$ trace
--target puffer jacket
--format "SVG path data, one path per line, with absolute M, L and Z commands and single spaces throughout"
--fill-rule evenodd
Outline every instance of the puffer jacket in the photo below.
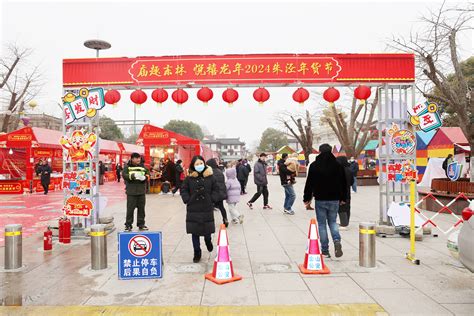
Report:
M 225 178 L 223 173 L 217 164 L 217 163 L 215 159 L 209 159 L 206 163 L 208 166 L 212 168 L 214 178 L 216 179 L 218 188 L 219 188 L 219 198 L 218 202 L 220 201 L 224 201 L 227 197 L 226 187 L 225 182 Z
M 264 186 L 268 184 L 266 167 L 268 167 L 266 163 L 259 159 L 255 164 L 254 167 L 254 181 L 256 185 L 260 186 Z
M 215 232 L 214 213 L 214 203 L 218 201 L 219 195 L 219 191 L 216 180 L 213 176 L 212 168 L 208 167 L 201 173 L 194 171 L 189 174 L 183 182 L 180 192 L 181 197 L 186 206 L 186 232 L 189 234 L 193 234 L 201 236 L 209 235 Z
M 226 183 L 227 195 L 227 203 L 232 204 L 238 203 L 240 200 L 241 187 L 240 183 L 236 178 L 236 169 L 234 168 L 230 168 L 226 170 L 226 175 L 227 179 Z

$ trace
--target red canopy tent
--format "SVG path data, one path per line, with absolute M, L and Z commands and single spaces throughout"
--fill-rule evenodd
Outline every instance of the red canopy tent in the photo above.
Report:
M 170 131 L 149 124 L 145 124 L 136 143 L 144 146 L 145 165 L 151 166 L 152 161 L 152 157 L 159 158 L 167 157 L 181 159 L 186 168 L 194 155 L 201 155 L 206 159 L 212 158 L 212 150 L 198 140 Z
M 60 187 L 62 178 L 62 149 L 59 142 L 62 132 L 42 128 L 30 127 L 25 127 L 7 134 L 0 135 L 0 175 L 2 179 L 0 181 L 0 194 L 16 194 L 33 191 L 43 191 L 39 178 L 35 177 L 34 170 L 34 166 L 43 158 L 47 158 L 53 170 L 50 187 L 51 190 Z
M 120 157 L 118 161 L 119 163 L 123 165 L 125 163 L 130 159 L 130 155 L 135 152 L 140 154 L 141 155 L 145 154 L 144 153 L 144 147 L 142 146 L 131 144 L 126 143 L 118 142 L 118 145 L 120 149 Z

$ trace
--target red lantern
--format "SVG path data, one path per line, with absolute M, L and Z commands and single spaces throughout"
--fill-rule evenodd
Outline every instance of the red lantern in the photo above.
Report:
M 267 101 L 270 97 L 269 91 L 265 88 L 261 87 L 257 89 L 256 89 L 253 94 L 254 99 L 260 104 L 258 105 L 263 105 L 263 103 Z
M 110 104 L 115 105 L 120 101 L 121 97 L 119 91 L 115 90 L 108 90 L 105 94 L 104 99 L 107 104 Z
M 141 90 L 135 90 L 135 91 L 131 93 L 130 98 L 133 103 L 138 106 L 140 106 L 147 101 L 147 96 L 145 92 Z
M 222 96 L 223 100 L 229 104 L 229 106 L 232 106 L 234 102 L 238 99 L 238 92 L 232 88 L 228 88 L 223 92 Z
M 293 93 L 293 100 L 297 102 L 301 105 L 303 105 L 305 101 L 307 101 L 308 100 L 310 95 L 308 91 L 304 88 L 300 87 Z
M 205 104 L 203 105 L 207 105 L 207 104 L 213 97 L 213 91 L 207 87 L 203 87 L 199 89 L 197 93 L 197 98 Z
M 371 89 L 368 87 L 364 85 L 360 85 L 355 89 L 354 93 L 354 97 L 355 95 L 356 99 L 361 100 L 362 104 L 365 104 L 367 99 L 370 97 L 371 93 Z
M 165 89 L 161 88 L 157 88 L 159 89 L 155 89 L 152 93 L 152 98 L 156 103 L 157 101 L 158 106 L 161 106 L 163 102 L 165 102 L 168 98 L 168 93 Z
M 182 89 L 180 88 L 179 88 L 173 92 L 172 95 L 172 99 L 179 105 L 181 105 L 185 103 L 188 99 L 188 93 Z
M 334 105 L 334 102 L 338 100 L 340 96 L 340 94 L 338 90 L 332 87 L 327 89 L 326 89 L 323 94 L 323 98 L 331 105 Z

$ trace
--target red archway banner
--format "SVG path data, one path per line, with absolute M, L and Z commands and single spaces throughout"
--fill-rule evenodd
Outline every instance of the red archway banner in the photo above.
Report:
M 414 54 L 251 54 L 249 55 L 197 56 L 179 56 L 157 57 L 71 59 L 63 60 L 63 87 L 98 86 L 131 87 L 176 86 L 211 85 L 290 85 L 336 83 L 381 82 L 415 82 L 415 63 Z

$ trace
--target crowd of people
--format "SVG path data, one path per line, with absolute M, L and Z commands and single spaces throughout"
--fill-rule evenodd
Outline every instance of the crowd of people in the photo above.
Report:
M 261 152 L 252 169 L 248 160 L 244 159 L 229 163 L 224 167 L 223 163 L 214 158 L 206 161 L 202 156 L 194 156 L 187 169 L 179 159 L 175 164 L 171 159 L 164 159 L 160 175 L 171 184 L 173 194 L 180 192 L 181 199 L 186 206 L 186 233 L 191 234 L 194 251 L 193 262 L 199 262 L 201 258 L 200 238 L 203 237 L 208 251 L 213 251 L 211 235 L 215 232 L 215 210 L 220 212 L 223 224 L 227 227 L 229 223 L 226 206 L 229 210 L 230 220 L 235 225 L 242 224 L 244 219 L 237 206 L 242 196 L 246 195 L 249 176 L 253 169 L 253 179 L 256 186 L 256 192 L 245 204 L 252 210 L 256 201 L 263 196 L 263 210 L 272 210 L 269 201 L 266 154 Z M 334 245 L 335 257 L 343 256 L 340 230 L 348 229 L 350 217 L 351 186 L 356 193 L 357 188 L 355 184 L 359 164 L 353 158 L 341 157 L 336 158 L 332 153 L 332 147 L 326 143 L 319 147 L 319 154 L 309 166 L 302 199 L 304 207 L 308 210 L 315 210 L 310 206 L 314 200 L 321 244 L 321 254 L 330 258 L 329 247 L 328 226 Z M 124 167 L 122 175 L 127 187 L 127 212 L 125 228 L 129 232 L 132 228 L 134 209 L 137 209 L 137 225 L 140 230 L 147 230 L 145 223 L 145 206 L 146 180 L 150 173 L 144 166 L 139 154 L 133 154 L 128 164 Z M 283 212 L 288 215 L 295 215 L 294 204 L 297 197 L 294 187 L 298 173 L 299 164 L 296 157 L 284 153 L 278 163 L 279 178 L 284 191 Z M 340 224 L 336 223 L 338 215 Z

